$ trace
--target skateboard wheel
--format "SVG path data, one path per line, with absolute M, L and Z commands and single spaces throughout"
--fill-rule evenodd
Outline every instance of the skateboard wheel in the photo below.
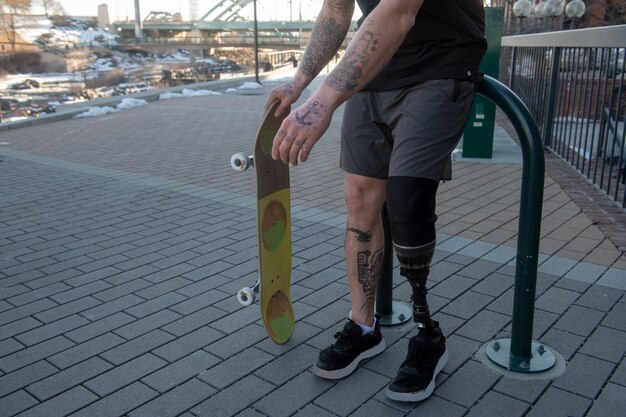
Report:
M 239 303 L 245 306 L 249 306 L 255 302 L 256 295 L 252 288 L 248 287 L 244 287 L 246 288 L 243 288 L 238 292 L 237 297 Z
M 238 154 L 234 154 L 231 158 L 231 166 L 234 170 L 239 171 L 243 171 L 248 169 L 251 165 L 251 158 L 243 153 L 236 153 Z

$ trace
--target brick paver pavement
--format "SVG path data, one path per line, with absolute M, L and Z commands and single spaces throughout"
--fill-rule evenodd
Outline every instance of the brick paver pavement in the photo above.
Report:
M 620 416 L 626 408 L 626 321 L 626 278 L 624 256 L 553 179 L 547 176 L 535 318 L 534 337 L 563 355 L 568 367 L 561 376 L 529 378 L 499 373 L 482 363 L 482 344 L 510 334 L 521 166 L 515 163 L 454 162 L 455 179 L 439 187 L 439 244 L 431 276 L 430 304 L 447 335 L 451 359 L 440 376 L 434 396 L 422 404 L 401 404 L 387 400 L 382 392 L 402 360 L 408 338 L 415 332 L 411 324 L 383 329 L 389 348 L 342 382 L 319 380 L 308 370 L 319 349 L 327 345 L 350 309 L 342 253 L 345 216 L 342 199 L 342 172 L 337 168 L 339 117 L 306 163 L 292 170 L 294 266 L 292 290 L 298 322 L 293 340 L 281 347 L 267 339 L 255 308 L 242 308 L 233 296 L 238 289 L 253 282 L 257 271 L 253 174 L 230 171 L 230 154 L 249 149 L 270 83 L 263 89 L 211 96 L 154 102 L 150 105 L 96 118 L 67 120 L 1 132 L 0 163 L 0 414 L 4 416 L 376 416 Z M 395 297 L 406 301 L 408 286 L 395 271 Z

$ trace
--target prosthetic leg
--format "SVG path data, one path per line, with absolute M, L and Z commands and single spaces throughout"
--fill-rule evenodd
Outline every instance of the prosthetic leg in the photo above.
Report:
M 427 331 L 432 330 L 437 326 L 431 318 L 427 301 L 427 288 L 426 283 L 436 243 L 435 222 L 437 218 L 435 214 L 435 200 L 438 183 L 431 179 L 407 177 L 391 177 L 388 182 L 387 201 L 390 218 L 393 246 L 400 263 L 400 272 L 409 282 L 412 288 L 413 318 L 419 328 Z

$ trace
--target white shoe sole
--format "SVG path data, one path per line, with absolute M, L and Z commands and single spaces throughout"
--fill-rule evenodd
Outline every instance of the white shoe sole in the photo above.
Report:
M 390 390 L 388 386 L 385 391 L 386 397 L 394 401 L 407 402 L 415 402 L 422 401 L 429 397 L 433 393 L 435 386 L 435 381 L 436 377 L 446 364 L 449 358 L 448 351 L 446 350 L 439 360 L 434 371 L 432 379 L 428 386 L 424 389 L 420 391 L 410 393 L 398 392 Z
M 346 377 L 355 371 L 361 361 L 379 354 L 385 350 L 386 346 L 384 339 L 383 338 L 379 344 L 368 350 L 363 352 L 358 356 L 346 367 L 341 369 L 330 371 L 319 368 L 314 364 L 311 370 L 316 376 L 326 379 L 334 380 Z

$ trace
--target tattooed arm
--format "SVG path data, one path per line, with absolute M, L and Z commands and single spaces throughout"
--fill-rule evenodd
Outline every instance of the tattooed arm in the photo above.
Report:
M 289 115 L 283 123 L 273 143 L 272 156 L 292 165 L 297 165 L 298 161 L 306 161 L 312 148 L 329 126 L 334 111 L 344 102 L 371 81 L 389 62 L 414 24 L 415 18 L 425 0 L 381 0 L 377 7 L 369 14 L 347 48 L 345 55 L 319 88 L 304 104 Z
M 297 100 L 302 92 L 337 53 L 346 36 L 350 26 L 353 13 L 355 0 L 325 0 L 321 11 L 315 23 L 308 43 L 301 61 L 293 78 L 288 82 L 278 87 L 272 91 L 266 105 L 266 109 L 277 99 L 282 101 L 275 113 L 279 115 L 288 110 L 289 106 Z

